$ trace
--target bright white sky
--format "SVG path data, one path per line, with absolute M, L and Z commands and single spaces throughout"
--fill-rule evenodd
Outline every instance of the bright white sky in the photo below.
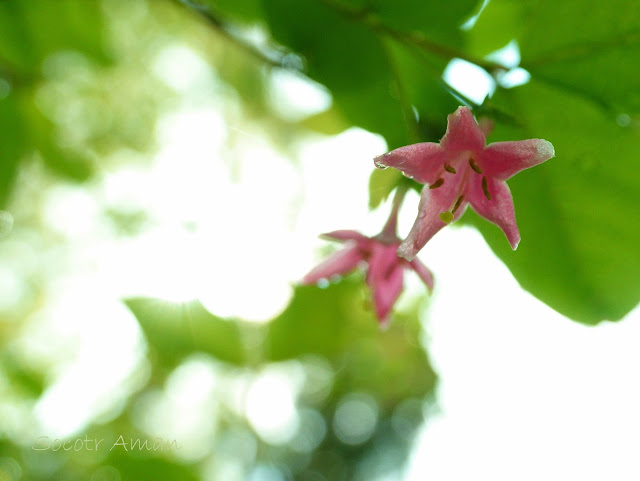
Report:
M 211 93 L 208 102 L 187 97 L 192 85 L 216 79 L 204 62 L 191 52 L 179 48 L 164 52 L 156 67 L 169 84 L 186 95 L 182 110 L 166 118 L 157 135 L 164 144 L 150 168 L 126 168 L 110 174 L 89 193 L 62 188 L 51 193 L 47 216 L 53 226 L 78 243 L 80 264 L 57 284 L 57 305 L 43 315 L 55 329 L 80 330 L 84 347 L 38 405 L 40 428 L 63 436 L 79 428 L 111 393 L 122 397 L 145 379 L 130 379 L 130 371 L 144 357 L 134 320 L 117 299 L 135 294 L 178 300 L 200 298 L 211 311 L 222 316 L 236 316 L 262 322 L 275 316 L 288 303 L 292 284 L 318 261 L 319 232 L 350 227 L 373 235 L 386 219 L 386 207 L 370 214 L 367 208 L 367 184 L 373 157 L 387 150 L 382 138 L 354 128 L 336 137 L 304 141 L 298 147 L 295 163 L 279 154 L 255 126 L 245 125 L 224 114 L 221 91 Z M 441 408 L 425 426 L 405 479 L 442 481 L 466 479 L 516 480 L 640 480 L 640 436 L 640 387 L 636 370 L 640 363 L 640 310 L 619 323 L 587 328 L 566 319 L 520 289 L 510 273 L 492 253 L 478 233 L 470 228 L 448 228 L 438 234 L 419 256 L 436 274 L 436 290 L 422 312 L 430 353 L 440 379 L 438 398 Z M 100 240 L 104 226 L 94 225 L 98 202 L 142 207 L 151 213 L 156 227 L 143 236 L 127 241 Z M 273 398 L 273 409 L 247 406 L 256 427 L 289 401 Z M 281 79 L 289 88 L 274 88 L 275 103 L 296 103 L 296 79 Z M 310 94 L 309 85 L 304 86 L 306 106 L 296 108 L 310 111 L 327 105 L 326 93 Z M 400 215 L 405 234 L 416 212 L 417 195 L 411 194 Z M 222 144 L 231 131 L 239 140 L 232 157 Z M 86 295 L 94 318 L 78 310 L 77 295 Z M 412 279 L 407 296 L 424 294 L 416 279 Z M 255 384 L 255 392 L 271 391 L 267 386 Z M 174 59 L 179 58 L 186 68 L 176 69 Z M 291 422 L 291 408 L 284 415 Z M 83 398 L 76 396 L 81 385 Z M 536 239 L 524 238 L 523 245 Z

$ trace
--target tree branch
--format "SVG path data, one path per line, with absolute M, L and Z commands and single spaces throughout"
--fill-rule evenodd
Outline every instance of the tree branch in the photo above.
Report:
M 377 18 L 371 14 L 369 9 L 359 9 L 351 8 L 335 0 L 317 0 L 327 6 L 339 12 L 343 15 L 359 21 L 375 31 L 389 36 L 406 45 L 416 46 L 427 52 L 446 59 L 458 58 L 474 64 L 482 68 L 491 74 L 497 71 L 506 71 L 507 69 L 501 64 L 494 62 L 476 58 L 454 48 L 434 42 L 430 40 L 420 32 L 413 33 L 409 33 L 396 30 L 384 24 Z
M 301 72 L 303 70 L 292 64 L 284 61 L 286 54 L 275 50 L 269 51 L 265 51 L 249 43 L 241 36 L 233 32 L 232 28 L 207 7 L 196 3 L 190 0 L 172 0 L 176 3 L 198 15 L 217 31 L 223 37 L 241 49 L 246 53 L 265 64 L 275 68 L 279 68 Z

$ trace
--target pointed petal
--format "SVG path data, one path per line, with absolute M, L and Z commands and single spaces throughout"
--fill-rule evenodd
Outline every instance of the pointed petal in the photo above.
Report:
M 434 287 L 434 281 L 432 272 L 418 259 L 414 258 L 409 264 L 411 267 L 418 275 L 428 288 L 431 292 Z
M 386 278 L 395 267 L 400 264 L 401 260 L 397 255 L 396 250 L 397 252 L 398 243 L 392 244 L 382 244 L 384 243 L 373 241 L 371 253 L 367 260 L 368 264 L 367 277 L 367 283 L 372 286 Z
M 439 144 L 446 150 L 456 151 L 469 150 L 475 152 L 480 152 L 485 146 L 486 142 L 484 133 L 478 125 L 468 107 L 459 107 L 456 111 L 448 116 L 448 123 L 447 130 Z
M 381 324 L 386 324 L 389 314 L 402 291 L 403 287 L 403 270 L 400 266 L 396 266 L 392 271 L 388 278 L 383 282 L 378 284 L 373 290 L 373 297 L 377 316 Z
M 359 262 L 363 260 L 362 253 L 358 246 L 354 244 L 332 254 L 324 261 L 309 272 L 302 280 L 302 284 L 312 284 L 316 283 L 322 279 L 328 279 L 335 275 L 342 275 L 347 273 L 356 268 Z
M 482 186 L 481 176 L 474 176 L 468 188 L 468 199 L 473 209 L 481 216 L 500 227 L 505 234 L 513 250 L 516 249 L 520 240 L 520 234 L 516 222 L 513 199 L 507 184 L 503 181 L 487 178 L 487 190 L 491 197 L 490 201 L 487 197 Z
M 370 238 L 369 238 L 358 232 L 353 230 L 338 230 L 322 234 L 321 237 L 329 238 L 330 239 L 340 241 L 350 241 L 348 240 L 356 241 L 360 247 L 365 247 L 371 242 Z
M 430 189 L 426 186 L 422 192 L 420 202 L 418 209 L 418 215 L 410 232 L 406 239 L 400 245 L 398 251 L 398 255 L 405 258 L 406 260 L 411 261 L 419 251 L 438 231 L 447 225 L 440 217 L 441 213 L 449 211 L 455 203 L 458 196 L 459 186 L 462 176 L 457 175 L 447 179 L 444 184 L 436 189 Z M 459 207 L 454 217 L 454 220 L 460 217 L 464 211 L 466 204 L 466 200 Z
M 374 163 L 379 168 L 392 167 L 401 171 L 404 175 L 421 183 L 431 184 L 436 181 L 441 172 L 449 154 L 437 143 L 425 142 L 402 147 L 375 158 Z
M 486 174 L 500 180 L 506 180 L 521 171 L 541 163 L 555 156 L 554 147 L 550 142 L 540 139 L 530 139 L 521 141 L 499 142 L 490 144 L 484 151 L 479 154 L 478 162 Z
M 385 324 L 391 310 L 402 290 L 403 284 L 403 269 L 399 259 L 396 254 L 397 244 L 384 245 L 382 244 L 377 244 L 373 251 L 369 260 L 369 264 L 367 276 L 367 282 L 372 292 L 375 307 L 377 316 L 381 324 Z

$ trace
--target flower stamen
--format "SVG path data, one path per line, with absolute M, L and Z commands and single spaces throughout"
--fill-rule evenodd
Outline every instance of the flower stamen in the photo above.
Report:
M 447 164 L 445 164 L 444 167 L 445 170 L 450 173 L 455 174 L 456 174 L 456 169 L 453 167 Z
M 487 177 L 483 177 L 482 180 L 482 187 L 484 194 L 488 200 L 491 200 L 491 195 L 488 189 Z
M 473 158 L 469 158 L 469 163 L 471 167 L 476 173 L 481 174 L 482 174 L 482 170 L 480 168 L 475 162 Z
M 443 185 L 444 184 L 444 180 L 443 178 L 439 178 L 439 179 L 429 186 L 429 189 L 435 189 Z
M 456 210 L 457 211 L 461 204 L 464 198 L 464 195 L 460 195 L 456 201 L 452 210 L 452 214 L 455 214 Z

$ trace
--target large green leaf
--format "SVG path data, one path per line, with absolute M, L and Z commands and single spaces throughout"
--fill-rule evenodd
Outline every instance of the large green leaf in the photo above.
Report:
M 167 301 L 144 298 L 127 299 L 126 304 L 136 317 L 142 328 L 153 352 L 158 358 L 161 364 L 170 368 L 174 367 L 188 355 L 198 352 L 203 352 L 229 363 L 241 365 L 245 363 L 245 350 L 241 337 L 239 324 L 221 319 L 211 314 L 199 302 L 183 303 L 172 303 Z
M 635 126 L 620 127 L 614 116 L 607 116 L 593 103 L 578 95 L 571 95 L 534 80 L 527 85 L 498 95 L 493 101 L 512 112 L 526 127 L 520 130 L 498 126 L 495 140 L 535 137 L 546 138 L 554 144 L 557 157 L 544 164 L 520 174 L 509 181 L 514 197 L 522 241 L 517 251 L 512 253 L 501 231 L 484 221 L 476 223 L 493 249 L 509 267 L 522 286 L 562 313 L 581 322 L 592 324 L 604 319 L 619 320 L 640 301 L 640 217 L 640 165 L 637 160 L 640 132 Z

